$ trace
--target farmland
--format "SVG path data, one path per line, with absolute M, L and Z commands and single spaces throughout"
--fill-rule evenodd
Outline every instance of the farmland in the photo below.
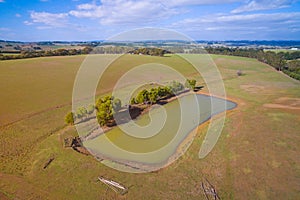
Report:
M 300 199 L 300 160 L 299 156 L 300 140 L 299 132 L 300 128 L 300 83 L 276 71 L 271 67 L 254 59 L 229 56 L 212 55 L 213 60 L 222 74 L 228 98 L 238 103 L 238 108 L 228 113 L 223 131 L 217 144 L 211 153 L 204 159 L 198 159 L 198 152 L 205 135 L 209 122 L 199 126 L 193 143 L 184 155 L 171 165 L 156 172 L 143 174 L 132 174 L 120 172 L 109 168 L 97 161 L 91 156 L 85 156 L 63 146 L 63 138 L 76 134 L 75 128 L 64 125 L 64 115 L 71 110 L 72 90 L 76 74 L 85 56 L 77 56 L 38 58 L 4 61 L 0 61 L 0 88 L 1 92 L 0 107 L 0 199 L 107 199 L 203 199 L 200 183 L 203 177 L 207 177 L 215 186 L 221 199 Z M 161 57 L 126 55 L 114 62 L 99 82 L 97 94 L 102 95 L 110 92 L 120 76 L 133 67 L 146 63 L 160 63 L 171 66 L 186 76 L 196 78 L 200 84 L 206 86 L 203 80 L 187 62 L 176 55 Z M 118 196 L 97 181 L 99 174 L 121 182 L 130 187 L 126 196 Z M 46 170 L 43 165 L 51 157 L 55 158 Z M 205 59 L 199 59 L 199 65 L 206 65 Z M 243 70 L 243 75 L 238 77 L 236 74 L 237 70 Z M 205 87 L 201 92 L 208 94 L 209 90 Z M 190 58 L 203 55 L 185 55 Z

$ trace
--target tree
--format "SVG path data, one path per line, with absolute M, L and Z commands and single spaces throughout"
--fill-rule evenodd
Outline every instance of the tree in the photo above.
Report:
M 177 81 L 172 81 L 170 85 L 168 86 L 170 90 L 171 90 L 173 94 L 175 94 L 183 90 L 184 88 L 183 84 Z
M 136 104 L 136 101 L 134 97 L 130 100 L 130 103 L 131 105 Z
M 119 99 L 113 99 L 115 98 L 110 95 L 108 95 L 106 96 L 97 100 L 95 108 L 96 108 L 97 112 L 96 116 L 99 124 L 102 126 L 109 124 L 107 123 L 113 120 L 113 116 L 114 112 L 118 112 L 121 108 L 121 100 Z
M 149 91 L 151 92 L 148 92 L 148 98 L 151 103 L 152 104 L 157 102 L 158 94 L 158 89 L 157 88 L 153 88 Z
M 74 125 L 74 123 L 75 119 L 74 121 L 75 116 L 73 112 L 69 112 L 65 117 L 65 121 L 67 124 Z
M 157 48 L 138 48 L 140 49 L 136 49 L 134 50 L 128 51 L 128 53 L 135 54 L 149 55 L 154 56 L 164 56 L 164 54 L 168 53 L 172 53 L 169 51 Z
M 87 114 L 91 115 L 94 111 L 95 110 L 95 106 L 92 104 L 88 106 L 87 109 Z
M 113 109 L 116 113 L 117 112 L 121 109 L 122 105 L 121 104 L 121 100 L 117 98 L 118 99 L 114 99 L 113 102 Z
M 194 79 L 189 80 L 191 79 L 187 79 L 185 83 L 185 87 L 190 89 L 194 90 L 196 86 L 196 80 Z
M 110 96 L 106 96 L 103 98 L 98 99 L 96 104 L 97 114 L 96 116 L 99 124 L 102 126 L 106 125 L 108 121 L 113 119 L 112 102 L 112 97 Z
M 287 63 L 287 68 L 288 70 L 293 72 L 300 73 L 300 60 L 294 60 Z
M 144 103 L 149 100 L 148 98 L 148 94 L 149 92 L 145 89 L 140 92 L 138 94 L 135 99 L 137 103 Z
M 87 109 L 83 107 L 79 107 L 76 112 L 76 117 L 79 119 L 85 117 L 86 117 L 87 113 Z
M 82 49 L 82 53 L 85 54 L 89 54 L 93 49 L 90 47 L 84 47 L 86 48 Z
M 160 98 L 163 97 L 170 95 L 172 93 L 170 89 L 170 87 L 166 86 L 164 87 L 158 87 L 157 89 L 158 95 Z

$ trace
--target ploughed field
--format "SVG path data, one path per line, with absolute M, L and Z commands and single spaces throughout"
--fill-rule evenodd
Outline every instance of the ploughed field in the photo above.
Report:
M 91 156 L 85 156 L 63 146 L 63 139 L 76 133 L 73 127 L 65 126 L 64 115 L 71 110 L 72 89 L 76 73 L 86 56 L 54 57 L 4 61 L 0 61 L 0 87 L 1 91 L 0 106 L 0 199 L 109 199 L 113 198 L 128 199 L 204 199 L 201 188 L 201 182 L 204 176 L 215 186 L 220 197 L 224 199 L 300 199 L 300 160 L 299 155 L 300 131 L 300 83 L 289 78 L 269 66 L 249 58 L 212 55 L 212 59 L 218 67 L 223 79 L 228 99 L 237 103 L 238 107 L 227 113 L 224 128 L 216 145 L 210 154 L 202 160 L 198 158 L 199 149 L 205 136 L 209 121 L 198 127 L 194 140 L 184 155 L 167 167 L 153 173 L 132 174 L 117 171 L 102 164 Z M 126 55 L 114 62 L 99 82 L 97 94 L 102 95 L 110 92 L 121 75 L 135 66 L 147 63 L 161 63 L 172 67 L 189 78 L 194 78 L 205 88 L 200 92 L 209 93 L 207 84 L 197 73 L 188 62 L 178 56 L 158 57 Z M 120 182 L 130 188 L 126 196 L 118 196 L 96 180 L 101 175 Z M 203 74 L 213 64 L 203 55 L 183 55 L 188 59 L 195 59 L 198 65 L 203 67 Z M 49 158 L 54 158 L 47 168 L 42 168 Z M 240 69 L 245 74 L 238 77 L 235 73 Z M 98 55 L 110 57 L 115 55 Z

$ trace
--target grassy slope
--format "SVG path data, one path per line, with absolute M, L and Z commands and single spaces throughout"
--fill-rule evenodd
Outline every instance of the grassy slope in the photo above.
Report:
M 84 56 L 72 56 L 70 57 L 52 57 L 27 59 L 4 61 L 0 62 L 0 78 L 1 104 L 6 106 L 0 106 L 0 126 L 16 120 L 22 119 L 24 117 L 37 112 L 70 102 L 71 98 L 73 83 L 76 73 L 80 65 L 84 58 Z
M 5 61 L 0 61 L 0 90 L 2 94 L 0 101 L 3 106 L 0 107 L 0 126 L 22 119 L 35 113 L 49 109 L 53 109 L 62 105 L 70 104 L 72 96 L 73 85 L 78 69 L 86 56 L 68 56 L 66 57 L 53 57 L 26 59 Z M 138 57 L 138 59 L 132 59 L 132 55 L 127 55 L 119 58 L 109 67 L 100 81 L 98 89 L 98 94 L 106 93 L 112 90 L 115 83 L 120 77 L 123 74 L 133 67 L 143 64 L 159 62 L 173 67 L 184 74 L 190 74 L 194 72 L 184 60 L 178 57 L 167 57 L 163 58 L 146 56 Z M 97 66 L 97 62 L 101 61 L 100 57 L 112 58 L 112 55 L 101 55 L 97 56 L 92 56 L 89 60 L 93 65 Z M 183 65 L 186 69 L 182 70 Z
M 68 135 L 75 134 L 73 129 L 68 127 L 56 132 L 54 131 L 64 126 L 62 119 L 70 106 L 54 109 L 26 119 L 5 127 L 0 128 L 0 160 L 0 192 L 9 198 L 15 198 L 26 199 L 30 198 L 71 199 L 108 199 L 116 197 L 112 191 L 106 191 L 106 187 L 96 181 L 96 176 L 103 175 L 121 182 L 128 186 L 132 186 L 126 196 L 122 197 L 116 196 L 122 199 L 195 199 L 201 198 L 200 182 L 203 176 L 207 177 L 217 188 L 221 197 L 225 199 L 292 199 L 299 198 L 300 161 L 297 152 L 299 152 L 299 110 L 266 108 L 263 104 L 273 102 L 280 97 L 291 97 L 300 98 L 299 84 L 275 71 L 271 67 L 248 58 L 221 56 L 214 55 L 213 58 L 225 79 L 225 83 L 228 97 L 237 101 L 239 105 L 236 110 L 228 114 L 223 132 L 215 148 L 205 159 L 199 160 L 198 155 L 199 147 L 204 137 L 208 124 L 199 127 L 199 132 L 190 148 L 184 156 L 167 168 L 154 173 L 142 174 L 129 174 L 116 171 L 106 167 L 89 156 L 83 156 L 69 149 L 63 149 L 61 139 Z M 46 87 L 49 101 L 45 102 L 43 98 L 36 102 L 28 100 L 20 104 L 11 104 L 10 98 L 16 99 L 24 89 L 14 92 L 16 86 L 27 86 L 20 83 L 15 86 L 12 81 L 0 90 L 7 88 L 7 97 L 3 103 L 12 109 L 6 110 L 5 106 L 1 106 L 1 118 L 15 109 L 16 114 L 22 118 L 29 113 L 39 111 L 57 105 L 68 103 L 71 95 L 69 89 L 65 88 L 60 89 L 59 85 L 42 85 L 43 80 L 35 80 L 40 83 L 41 87 Z M 10 77 L 16 73 L 27 74 L 21 68 L 24 62 L 29 62 L 28 66 L 37 66 L 29 73 L 34 78 L 39 71 L 41 76 L 48 76 L 49 72 L 45 68 L 60 66 L 56 70 L 62 70 L 64 75 L 56 77 L 55 82 L 63 79 L 70 88 L 81 56 L 74 57 L 29 59 L 18 65 L 8 63 L 18 61 L 8 61 L 0 62 L 1 82 L 5 77 L 8 82 L 9 77 L 2 73 L 9 68 L 19 69 L 11 73 Z M 123 61 L 110 69 L 115 75 L 115 80 L 120 71 L 116 69 L 124 63 L 133 62 L 127 56 Z M 45 171 L 41 168 L 51 155 L 55 155 L 55 159 Z M 151 57 L 140 57 L 154 63 L 163 58 Z M 236 78 L 236 70 L 241 68 L 246 75 Z M 170 60 L 177 68 L 181 67 L 185 64 L 180 61 L 175 62 Z M 42 91 L 38 90 L 32 90 L 32 95 L 41 95 Z M 194 75 L 193 70 L 185 70 L 186 75 Z M 40 64 L 44 62 L 48 62 L 47 67 Z M 51 95 L 51 91 L 55 91 L 60 93 Z M 135 61 L 134 65 L 145 61 Z M 26 88 L 32 88 L 30 83 Z M 99 92 L 104 91 L 100 86 Z M 11 116 L 10 120 L 17 119 Z M 28 78 L 23 83 L 32 79 Z M 24 106 L 24 110 L 18 110 Z

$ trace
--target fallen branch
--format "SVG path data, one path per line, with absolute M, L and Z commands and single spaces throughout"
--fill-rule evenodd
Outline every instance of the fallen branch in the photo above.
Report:
M 54 159 L 54 157 L 51 157 L 44 165 L 43 169 L 46 169 Z

